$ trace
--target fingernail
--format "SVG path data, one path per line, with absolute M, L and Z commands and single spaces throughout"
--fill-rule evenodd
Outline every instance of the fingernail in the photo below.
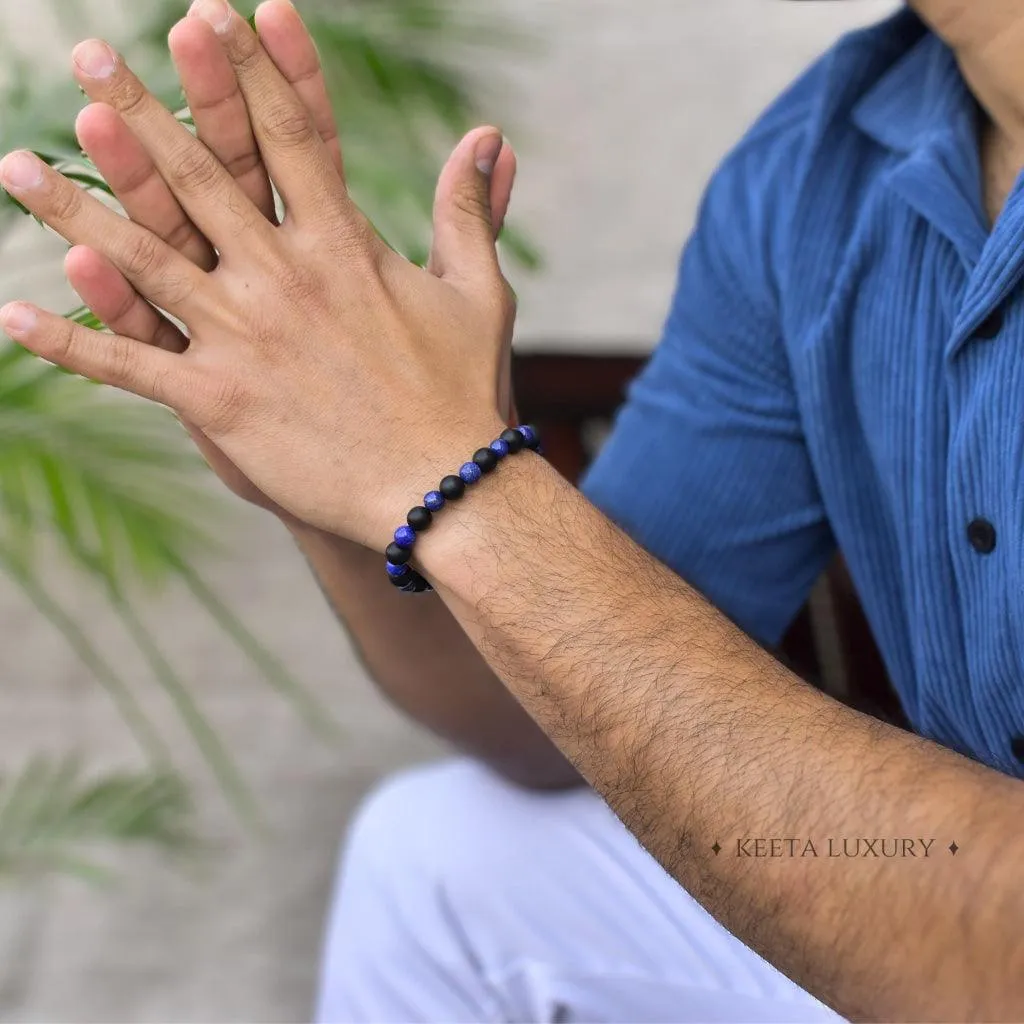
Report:
M 13 303 L 0 309 L 0 323 L 7 334 L 16 339 L 27 334 L 35 327 L 37 320 L 36 312 L 29 306 L 19 303 Z
M 504 144 L 504 138 L 500 135 L 488 135 L 477 142 L 475 153 L 476 167 L 483 174 L 489 176 L 493 171 Z
M 199 17 L 208 22 L 216 32 L 221 33 L 227 29 L 231 21 L 232 9 L 225 0 L 195 0 L 189 10 L 189 16 Z
M 29 152 L 19 151 L 7 155 L 0 164 L 0 180 L 8 191 L 26 191 L 41 184 L 43 177 L 43 163 Z
M 99 40 L 88 40 L 78 45 L 73 52 L 73 60 L 78 69 L 85 75 L 94 79 L 104 79 L 110 77 L 114 72 L 117 58 L 113 50 L 105 43 Z

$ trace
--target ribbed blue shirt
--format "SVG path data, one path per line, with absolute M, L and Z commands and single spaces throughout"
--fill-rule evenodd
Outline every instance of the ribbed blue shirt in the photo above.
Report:
M 583 488 L 592 501 L 759 641 L 777 643 L 838 546 L 843 554 L 908 717 L 918 732 L 1012 775 L 1023 776 L 1024 680 L 1024 221 L 1024 181 L 1018 183 L 994 229 L 985 218 L 979 150 L 979 110 L 949 49 L 905 9 L 882 24 L 847 36 L 769 109 L 715 173 L 681 262 L 678 285 L 662 341 L 637 382 Z

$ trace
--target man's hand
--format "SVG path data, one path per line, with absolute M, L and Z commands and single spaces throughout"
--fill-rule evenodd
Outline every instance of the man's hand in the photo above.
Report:
M 200 139 L 233 176 L 244 193 L 272 224 L 278 224 L 270 182 L 231 63 L 212 26 L 202 18 L 190 17 L 177 24 L 169 37 L 170 47 Z M 106 178 L 128 215 L 201 267 L 210 270 L 218 263 L 214 248 L 194 224 L 160 174 L 154 162 L 115 108 L 104 103 L 93 103 L 82 112 L 76 126 L 80 143 Z M 77 245 L 65 260 L 68 279 L 83 300 L 113 331 L 179 354 L 188 347 L 188 337 L 137 293 L 122 273 L 95 249 Z M 289 2 L 264 4 L 257 12 L 257 24 L 263 48 L 304 104 L 340 177 L 344 172 L 336 127 L 316 49 L 295 8 Z M 186 420 L 185 424 L 210 465 L 233 492 L 287 520 L 293 518 L 254 484 L 205 434 Z M 511 147 L 505 145 L 492 175 L 490 198 L 495 237 L 500 230 L 509 204 L 516 160 Z M 450 218 L 454 191 L 439 192 L 436 219 L 440 222 Z M 454 175 L 446 168 L 445 177 L 451 183 Z
M 207 0 L 195 10 L 215 29 L 233 67 L 265 165 L 284 201 L 287 217 L 278 227 L 215 156 L 152 97 L 107 45 L 95 40 L 80 45 L 75 52 L 78 80 L 92 100 L 110 105 L 137 137 L 189 220 L 219 254 L 218 266 L 207 271 L 148 230 L 117 215 L 27 153 L 10 154 L 0 166 L 2 181 L 28 208 L 71 242 L 94 250 L 88 259 L 107 259 L 146 299 L 188 325 L 188 349 L 147 345 L 143 323 L 129 335 L 101 335 L 21 303 L 6 306 L 1 317 L 8 333 L 34 351 L 74 371 L 167 404 L 198 429 L 271 501 L 305 522 L 381 549 L 386 544 L 392 521 L 445 469 L 501 428 L 503 368 L 513 325 L 513 302 L 497 261 L 489 190 L 503 140 L 495 129 L 477 129 L 457 148 L 438 187 L 441 197 L 450 195 L 450 216 L 438 219 L 433 260 L 438 277 L 408 263 L 385 246 L 351 200 L 331 153 L 307 109 L 244 20 L 225 3 Z
M 734 933 L 820 998 L 856 1019 L 1021 1019 L 1024 1008 L 1022 785 L 929 743 L 859 716 L 800 682 L 601 515 L 539 458 L 520 456 L 417 550 L 440 595 L 514 695 L 670 872 Z M 28 154 L 9 155 L 0 165 L 0 177 L 21 202 L 71 241 L 101 253 L 147 299 L 187 323 L 191 340 L 186 352 L 166 351 L 125 335 L 102 336 L 20 303 L 0 311 L 7 332 L 38 353 L 74 370 L 168 404 L 193 423 L 269 497 L 297 517 L 379 549 L 400 512 L 453 463 L 500 428 L 501 372 L 513 308 L 496 260 L 488 191 L 501 139 L 491 128 L 475 131 L 457 148 L 439 188 L 452 212 L 438 222 L 433 276 L 387 250 L 355 208 L 308 111 L 240 17 L 208 0 L 202 14 L 218 27 L 244 96 L 260 151 L 288 212 L 275 227 L 218 159 L 183 129 L 99 43 L 76 52 L 88 93 L 118 110 L 195 226 L 220 254 L 217 268 L 204 270 L 151 232 L 118 216 Z M 926 860 L 864 856 L 799 864 L 725 853 L 742 836 L 935 840 L 937 855 Z

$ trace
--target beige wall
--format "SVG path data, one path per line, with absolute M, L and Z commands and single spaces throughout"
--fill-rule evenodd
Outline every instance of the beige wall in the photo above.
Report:
M 194 775 L 215 855 L 186 871 L 144 857 L 123 857 L 121 880 L 111 891 L 95 892 L 71 882 L 52 887 L 15 919 L 10 895 L 0 892 L 0 921 L 34 924 L 36 932 L 0 929 L 0 1020 L 300 1020 L 308 1014 L 318 938 L 338 836 L 355 800 L 379 773 L 437 750 L 378 702 L 281 530 L 257 515 L 240 513 L 232 533 L 236 556 L 205 567 L 218 589 L 303 679 L 336 707 L 349 732 L 339 750 L 315 745 L 289 711 L 257 684 L 236 652 L 180 594 L 146 609 L 262 798 L 275 835 L 262 844 L 242 836 L 201 771 L 165 703 L 142 683 L 143 667 L 122 636 L 74 581 L 57 574 L 49 582 L 71 598 L 97 640 L 138 684 Z M 678 251 L 706 175 L 760 106 L 839 31 L 887 11 L 889 2 L 785 4 L 776 0 L 501 0 L 545 38 L 546 53 L 488 69 L 496 116 L 508 125 L 523 159 L 515 213 L 546 250 L 549 271 L 535 280 L 520 280 L 523 339 L 557 338 L 650 344 L 666 307 Z M 31 609 L 0 579 L 0 765 L 15 765 L 32 751 L 80 749 L 98 766 L 125 763 L 135 755 L 124 728 L 73 657 Z M 0 14 L 49 50 L 50 40 L 26 0 L 0 0 Z M 0 252 L 0 298 L 11 297 L 11 274 L 26 262 L 9 247 Z M 15 945 L 23 946 L 31 970 L 5 987 L 4 968 Z
M 522 172 L 514 208 L 541 242 L 548 260 L 547 274 L 522 284 L 520 334 L 524 344 L 553 337 L 614 347 L 622 341 L 645 347 L 657 336 L 670 294 L 680 248 L 709 173 L 760 110 L 839 33 L 888 14 L 896 5 L 890 0 L 822 3 L 775 0 L 534 0 L 528 4 L 511 0 L 548 42 L 547 59 L 535 66 L 525 63 L 516 69 L 516 103 L 507 112 L 522 132 L 513 134 L 523 153 Z

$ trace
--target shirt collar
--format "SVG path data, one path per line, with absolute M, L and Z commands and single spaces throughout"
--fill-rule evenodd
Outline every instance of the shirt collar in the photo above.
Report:
M 891 43 L 909 45 L 855 104 L 851 112 L 854 125 L 880 145 L 896 153 L 909 154 L 943 136 L 953 136 L 972 147 L 977 144 L 978 106 L 963 78 L 953 52 L 910 11 L 901 11 L 885 24 L 885 39 Z

